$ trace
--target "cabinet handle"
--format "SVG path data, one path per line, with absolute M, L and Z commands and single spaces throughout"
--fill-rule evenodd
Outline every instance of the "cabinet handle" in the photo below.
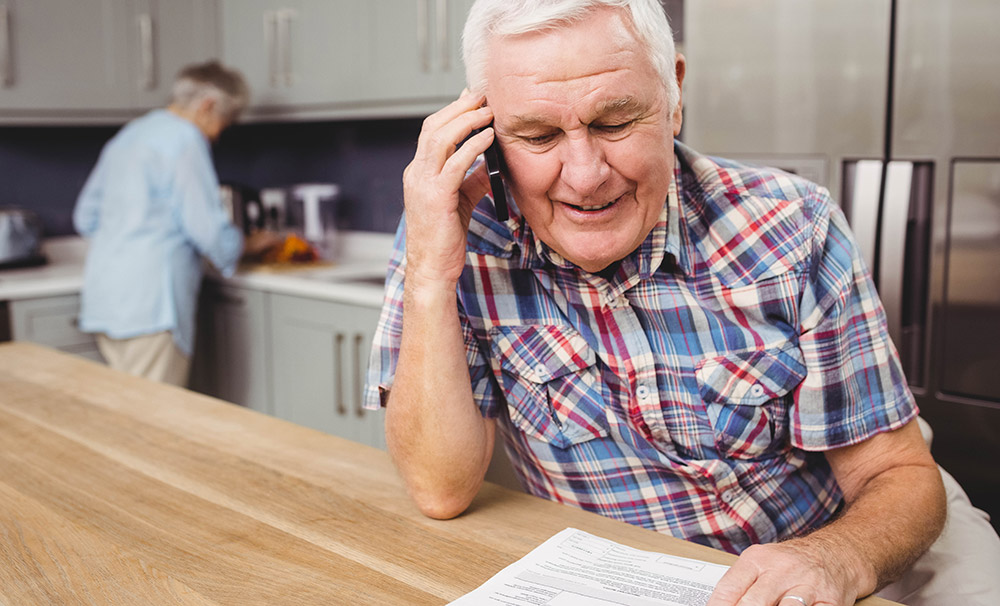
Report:
M 339 416 L 347 416 L 347 408 L 344 399 L 344 384 L 343 386 L 344 374 L 343 369 L 345 361 L 343 353 L 344 337 L 343 333 L 338 332 L 335 336 L 335 358 L 334 363 L 335 379 L 336 389 L 335 387 L 336 410 Z
M 11 34 L 11 24 L 10 9 L 8 5 L 0 5 L 0 87 L 9 87 L 14 85 Z
M 430 24 L 429 20 L 430 0 L 419 0 L 418 4 L 417 27 L 417 33 L 420 59 L 423 72 L 429 72 L 431 68 L 430 64 L 431 60 L 430 53 Z
M 436 7 L 436 11 L 437 23 L 436 27 L 437 31 L 438 48 L 440 53 L 441 67 L 443 71 L 450 71 L 449 28 L 449 10 L 450 0 L 437 0 Z
M 156 83 L 154 38 L 153 23 L 152 16 L 147 13 L 139 16 L 137 20 L 140 42 L 141 75 L 139 81 L 140 90 L 152 91 Z
M 276 89 L 279 85 L 278 30 L 278 17 L 276 11 L 266 11 L 263 16 L 263 21 L 265 44 L 268 55 L 268 80 L 271 87 Z
M 217 303 L 242 307 L 246 305 L 246 300 L 242 297 L 235 295 L 225 293 L 220 291 L 215 294 L 215 299 Z
M 281 77 L 286 87 L 292 87 L 294 80 L 291 40 L 292 34 L 291 29 L 293 20 L 295 16 L 295 11 L 290 9 L 283 9 L 277 12 L 278 30 L 279 52 L 281 60 L 280 67 Z
M 360 418 L 364 416 L 365 412 L 363 406 L 363 386 L 364 386 L 366 370 L 363 363 L 364 357 L 364 353 L 363 349 L 365 338 L 364 334 L 355 334 L 353 351 L 354 357 L 354 367 L 356 371 L 356 375 L 354 383 L 354 403 L 356 416 Z

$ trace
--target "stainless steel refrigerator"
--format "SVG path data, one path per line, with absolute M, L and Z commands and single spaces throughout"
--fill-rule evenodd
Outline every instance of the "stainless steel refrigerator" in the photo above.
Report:
M 874 275 L 887 312 L 889 328 L 922 414 L 935 431 L 932 451 L 939 463 L 960 481 L 975 505 L 991 513 L 995 528 L 1000 520 L 1000 33 L 1000 3 L 995 0 L 693 0 L 683 4 L 683 50 L 688 60 L 684 91 L 685 123 L 681 138 L 696 150 L 794 171 L 827 187 L 843 207 Z

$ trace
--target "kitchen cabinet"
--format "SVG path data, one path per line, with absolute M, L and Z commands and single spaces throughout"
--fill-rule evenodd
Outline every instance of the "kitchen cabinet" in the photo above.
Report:
M 131 107 L 142 110 L 163 106 L 169 101 L 175 76 L 185 65 L 209 60 L 218 57 L 218 8 L 216 0 L 132 0 L 132 23 L 125 28 L 129 62 L 127 68 Z
M 362 76 L 361 65 L 354 57 L 359 35 L 357 27 L 366 4 L 350 0 L 221 0 L 220 9 L 223 62 L 242 71 L 250 86 L 252 114 L 257 117 L 280 116 L 290 111 L 326 107 L 347 100 Z
M 0 122 L 12 123 L 25 122 L 121 121 L 146 109 L 164 105 L 168 100 L 171 83 L 178 69 L 187 63 L 205 60 L 215 55 L 216 23 L 216 0 L 112 0 L 0 0 Z
M 278 417 L 348 439 L 385 449 L 382 411 L 369 411 L 362 408 L 362 393 L 370 348 L 379 315 L 378 308 L 324 300 L 271 293 L 271 331 L 274 414 Z
M 94 336 L 80 331 L 78 325 L 80 297 L 76 294 L 25 299 L 8 301 L 10 339 L 17 341 L 27 341 L 41 344 L 98 361 L 103 361 Z
M 426 115 L 456 98 L 464 86 L 464 71 L 461 61 L 461 31 L 472 0 L 383 0 L 365 3 L 348 0 L 221 0 L 222 60 L 244 72 L 252 89 L 250 120 Z
M 269 315 L 268 294 L 262 291 L 226 285 L 213 280 L 206 280 L 201 293 L 199 308 L 199 324 L 190 382 L 191 388 L 224 400 L 266 413 L 273 414 L 270 396 L 271 383 Z
M 465 85 L 464 68 L 461 59 L 461 33 L 472 0 L 393 0 L 368 4 L 366 47 L 364 55 L 369 63 L 369 79 L 365 84 L 366 93 L 374 100 L 383 102 L 433 100 L 447 103 L 458 97 Z

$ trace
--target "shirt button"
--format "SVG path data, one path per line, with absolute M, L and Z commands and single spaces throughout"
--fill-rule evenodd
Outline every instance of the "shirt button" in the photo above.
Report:
M 759 383 L 753 385 L 750 390 L 751 395 L 757 397 L 764 395 L 765 391 L 764 387 Z
M 548 376 L 548 371 L 547 367 L 543 364 L 537 364 L 534 370 L 536 375 L 539 380 L 543 381 L 547 380 Z
M 723 502 L 727 504 L 731 504 L 736 498 L 736 494 L 734 490 L 729 489 L 721 493 L 721 498 Z
M 650 391 L 648 387 L 644 384 L 640 384 L 636 390 L 636 394 L 639 399 L 643 401 L 647 400 L 649 396 Z

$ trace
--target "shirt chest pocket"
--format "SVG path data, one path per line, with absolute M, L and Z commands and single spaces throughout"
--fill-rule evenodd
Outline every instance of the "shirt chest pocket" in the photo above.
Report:
M 782 349 L 741 352 L 706 359 L 698 367 L 696 372 L 700 393 L 712 425 L 714 443 L 721 457 L 747 459 L 771 456 L 789 448 L 789 412 L 793 402 L 793 391 L 804 380 L 807 371 L 800 350 L 792 344 Z
M 496 326 L 490 331 L 494 358 L 500 361 L 500 383 L 507 400 L 511 421 L 529 436 L 561 448 L 607 435 L 607 424 L 595 353 L 574 328 L 565 326 Z

